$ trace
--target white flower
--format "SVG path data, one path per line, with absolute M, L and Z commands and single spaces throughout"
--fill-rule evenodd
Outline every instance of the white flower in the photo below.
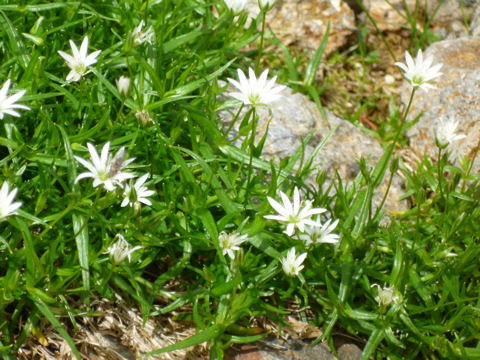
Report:
M 227 254 L 233 261 L 235 254 L 234 256 L 234 251 L 240 250 L 239 245 L 246 241 L 248 237 L 247 235 L 242 235 L 235 233 L 228 234 L 223 231 L 219 234 L 218 241 L 219 239 L 219 245 L 222 250 L 223 255 Z
M 137 120 L 141 121 L 142 125 L 146 126 L 146 125 L 155 123 L 154 122 L 154 121 L 147 110 L 138 110 L 135 112 L 135 116 Z
M 77 182 L 81 179 L 90 177 L 94 179 L 93 183 L 93 187 L 103 184 L 106 190 L 112 191 L 125 180 L 135 177 L 133 174 L 120 171 L 135 159 L 124 160 L 125 153 L 125 149 L 123 146 L 112 159 L 109 155 L 109 150 L 110 142 L 107 142 L 102 149 L 100 158 L 93 144 L 89 143 L 87 145 L 92 161 L 91 163 L 78 156 L 74 158 L 83 165 L 90 171 L 84 172 L 77 176 L 75 182 Z
M 330 0 L 331 5 L 334 7 L 337 12 L 339 12 L 341 9 L 341 3 L 340 1 L 342 0 Z
M 317 223 L 310 219 L 313 215 L 322 213 L 326 211 L 326 209 L 320 208 L 312 208 L 312 205 L 310 201 L 306 201 L 305 206 L 302 210 L 299 191 L 295 186 L 294 193 L 293 205 L 285 194 L 281 190 L 279 192 L 283 202 L 283 205 L 272 198 L 268 197 L 267 198 L 270 204 L 280 215 L 268 215 L 263 217 L 268 219 L 277 220 L 288 224 L 285 233 L 289 236 L 293 235 L 295 226 L 302 232 L 305 232 L 305 225 L 317 226 Z
M 415 88 L 420 88 L 428 93 L 428 89 L 435 88 L 433 80 L 443 74 L 439 71 L 443 64 L 437 64 L 432 67 L 433 57 L 429 55 L 424 61 L 421 49 L 419 50 L 416 57 L 415 62 L 407 50 L 405 53 L 406 65 L 400 62 L 396 62 L 395 65 L 401 68 L 405 72 L 404 76 L 411 84 Z
M 268 11 L 273 8 L 277 0 L 258 0 L 258 2 L 259 6 L 262 11 Z
M 144 174 L 143 176 L 137 179 L 133 187 L 129 184 L 126 185 L 124 191 L 124 198 L 121 204 L 121 207 L 124 207 L 128 205 L 133 206 L 136 204 L 141 203 L 150 206 L 152 205 L 151 201 L 147 198 L 155 193 L 154 191 L 150 190 L 144 186 L 145 181 L 147 180 L 150 174 Z
M 316 226 L 305 226 L 305 234 L 299 235 L 300 239 L 304 240 L 307 246 L 311 244 L 326 243 L 331 243 L 333 244 L 339 241 L 339 234 L 333 234 L 332 232 L 337 226 L 339 221 L 338 219 L 332 222 L 331 218 L 322 225 L 319 217 L 316 222 Z
M 131 36 L 132 36 L 134 45 L 140 45 L 146 42 L 150 44 L 152 43 L 152 39 L 155 35 L 154 31 L 152 27 L 150 27 L 144 31 L 142 31 L 142 28 L 145 24 L 143 20 L 141 20 L 138 26 L 133 29 Z
M 119 76 L 121 77 L 116 80 L 117 89 L 122 97 L 127 98 L 129 96 L 131 85 L 131 79 L 127 77 L 123 76 Z
M 371 285 L 371 288 L 372 287 L 376 286 L 378 290 L 378 294 L 375 298 L 375 299 L 379 305 L 380 306 L 387 306 L 393 302 L 397 302 L 398 300 L 398 296 L 394 294 L 395 288 L 394 286 L 388 287 L 387 287 L 385 283 L 383 289 L 380 285 L 376 284 Z
M 123 262 L 126 257 L 130 263 L 131 259 L 131 254 L 135 251 L 142 248 L 142 246 L 136 246 L 131 249 L 129 244 L 121 234 L 117 234 L 116 236 L 119 240 L 108 248 L 107 252 L 110 256 L 111 260 L 117 265 Z
M 458 125 L 458 121 L 455 121 L 454 117 L 449 117 L 448 119 L 442 118 L 439 119 L 435 132 L 435 136 L 437 143 L 440 148 L 444 148 L 454 141 L 456 141 L 466 137 L 464 134 L 456 134 L 455 132 Z
M 304 267 L 302 264 L 304 261 L 307 255 L 307 253 L 303 253 L 296 257 L 295 248 L 291 248 L 288 252 L 286 257 L 281 259 L 282 267 L 286 275 L 291 276 L 297 276 L 299 273 Z
M 62 51 L 58 51 L 59 55 L 63 57 L 67 64 L 67 65 L 71 70 L 66 78 L 67 82 L 79 81 L 82 76 L 86 74 L 88 70 L 87 67 L 97 62 L 97 56 L 100 54 L 101 50 L 94 51 L 93 53 L 89 55 L 87 54 L 88 48 L 88 35 L 83 40 L 79 51 L 73 40 L 69 40 L 72 51 L 73 56 L 70 55 Z
M 9 186 L 5 180 L 0 190 L 0 219 L 3 219 L 11 215 L 14 215 L 16 210 L 20 208 L 21 204 L 20 202 L 13 202 L 18 189 L 13 189 L 9 194 Z
M 17 101 L 25 94 L 25 90 L 20 91 L 13 95 L 7 98 L 7 93 L 9 89 L 11 81 L 12 80 L 8 79 L 7 80 L 0 91 L 0 119 L 4 119 L 4 114 L 8 114 L 16 117 L 20 117 L 20 114 L 13 109 L 21 109 L 30 110 L 30 108 L 24 105 L 14 103 Z
M 267 82 L 268 69 L 261 74 L 258 81 L 253 70 L 249 67 L 249 78 L 248 80 L 242 70 L 238 69 L 239 82 L 228 77 L 228 81 L 237 88 L 241 92 L 231 92 L 230 95 L 236 99 L 240 100 L 246 105 L 250 105 L 255 106 L 272 102 L 280 97 L 278 93 L 284 89 L 284 85 L 275 86 L 276 76 Z
M 248 0 L 224 0 L 225 4 L 229 10 L 233 12 L 236 15 L 240 14 L 243 10 L 244 11 L 248 3 Z

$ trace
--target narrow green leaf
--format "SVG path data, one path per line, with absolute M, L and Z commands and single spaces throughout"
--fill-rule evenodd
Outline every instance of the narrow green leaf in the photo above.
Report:
M 321 60 L 327 44 L 330 32 L 330 22 L 328 22 L 326 31 L 324 36 L 312 59 L 309 63 L 306 72 L 305 79 L 303 83 L 307 87 L 312 85 L 315 79 L 316 74 Z
M 181 35 L 173 39 L 168 41 L 163 44 L 163 51 L 165 54 L 174 50 L 175 49 L 188 42 L 194 39 L 203 34 L 202 26 L 200 26 L 200 27 L 188 33 L 184 34 Z
M 360 360 L 369 360 L 381 341 L 383 340 L 384 336 L 384 331 L 380 329 L 376 329 L 370 336 L 363 350 L 362 356 L 361 356 Z
M 201 332 L 189 338 L 172 345 L 144 354 L 141 358 L 143 359 L 154 355 L 174 351 L 197 345 L 213 339 L 219 336 L 222 332 L 220 328 L 216 325 L 214 325 Z
M 75 345 L 73 340 L 65 329 L 57 319 L 54 314 L 49 307 L 45 304 L 41 298 L 34 294 L 30 294 L 31 297 L 35 305 L 39 310 L 48 320 L 56 330 L 65 340 L 68 344 L 77 360 L 82 360 L 81 356 Z
M 89 239 L 88 232 L 88 226 L 85 217 L 74 213 L 73 212 L 72 217 L 73 225 L 79 260 L 79 262 L 81 269 L 84 290 L 88 293 L 90 290 L 90 275 L 89 271 L 88 244 Z

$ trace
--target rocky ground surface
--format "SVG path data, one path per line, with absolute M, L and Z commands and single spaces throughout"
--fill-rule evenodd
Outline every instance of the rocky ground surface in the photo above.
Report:
M 313 131 L 313 139 L 306 148 L 307 156 L 332 128 L 338 127 L 315 161 L 319 169 L 324 169 L 330 182 L 336 169 L 347 183 L 358 174 L 357 158 L 369 156 L 372 167 L 383 153 L 382 144 L 365 130 L 380 125 L 376 119 L 384 117 L 390 98 L 398 94 L 405 107 L 411 89 L 405 84 L 401 88 L 401 75 L 379 38 L 370 27 L 368 35 L 379 53 L 377 61 L 369 65 L 368 72 L 361 77 L 368 80 L 360 89 L 356 81 L 359 61 L 333 65 L 328 69 L 322 64 L 319 73 L 326 77 L 333 73 L 335 82 L 321 98 L 327 108 L 336 106 L 350 113 L 358 111 L 357 103 L 369 93 L 381 91 L 386 96 L 374 99 L 378 103 L 377 114 L 363 113 L 359 116 L 361 123 L 354 125 L 328 110 L 324 119 L 316 106 L 302 94 L 292 94 L 290 89 L 286 89 L 284 100 L 276 104 L 271 118 L 266 108 L 260 111 L 260 130 L 264 131 L 268 121 L 270 128 L 264 154 L 265 158 L 289 156 L 307 134 Z M 409 120 L 423 114 L 406 135 L 410 145 L 406 151 L 407 157 L 420 158 L 425 154 L 435 157 L 433 130 L 440 116 L 453 116 L 460 122 L 459 130 L 467 136 L 453 150 L 453 162 L 458 155 L 472 155 L 480 138 L 480 5 L 478 0 L 428 0 L 427 7 L 418 9 L 419 17 L 436 15 L 431 25 L 433 32 L 446 40 L 432 44 L 425 52 L 444 64 L 442 70 L 444 74 L 437 82 L 437 89 L 425 95 L 420 91 L 414 101 Z M 175 322 L 171 316 L 152 317 L 144 324 L 140 313 L 119 298 L 114 302 L 104 299 L 92 300 L 92 307 L 98 315 L 77 320 L 74 340 L 85 359 L 132 360 L 147 352 L 181 341 L 195 333 L 192 323 Z M 336 51 L 348 56 L 356 45 L 355 38 L 360 25 L 366 21 L 366 16 L 354 0 L 340 0 L 338 9 L 328 0 L 280 0 L 267 18 L 268 24 L 281 40 L 293 50 L 306 52 L 311 55 L 319 45 L 329 21 L 331 22 L 331 35 L 326 51 L 327 58 Z M 335 343 L 336 354 L 324 343 L 311 346 L 312 340 L 321 334 L 321 330 L 292 320 L 292 330 L 281 333 L 252 344 L 232 346 L 225 358 L 232 360 L 300 360 L 361 359 L 362 339 L 343 339 Z M 364 0 L 364 5 L 392 45 L 395 56 L 402 61 L 411 33 L 406 27 L 406 18 L 416 1 L 391 0 L 394 9 L 383 0 Z M 74 359 L 67 344 L 46 321 L 41 332 L 29 338 L 19 352 L 18 359 Z M 205 345 L 194 348 L 150 357 L 154 359 L 206 359 L 208 352 Z M 397 201 L 402 192 L 401 178 L 395 176 L 393 189 L 386 205 L 391 209 L 403 208 L 407 204 Z M 225 111 L 220 117 L 227 125 L 232 117 Z M 251 0 L 251 15 L 257 15 L 255 0 Z M 66 327 L 73 330 L 73 325 L 63 318 Z M 474 170 L 479 171 L 480 162 L 477 158 Z M 302 328 L 308 328 L 308 336 L 303 332 Z

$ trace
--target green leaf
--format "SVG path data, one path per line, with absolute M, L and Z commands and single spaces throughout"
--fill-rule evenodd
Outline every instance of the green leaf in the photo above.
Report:
M 326 31 L 324 36 L 312 59 L 309 63 L 306 72 L 305 78 L 303 84 L 307 87 L 311 86 L 313 83 L 321 60 L 327 44 L 330 32 L 330 22 L 328 22 Z
M 384 336 L 384 331 L 380 329 L 376 329 L 370 336 L 363 350 L 362 356 L 361 356 L 360 360 L 369 360 L 381 341 L 383 340 Z
M 172 345 L 156 350 L 150 352 L 145 354 L 141 357 L 142 359 L 158 354 L 174 351 L 198 345 L 205 342 L 209 341 L 219 336 L 222 332 L 219 326 L 214 325 L 201 332 L 189 338 Z
M 54 314 L 49 307 L 45 304 L 41 298 L 34 294 L 30 294 L 30 298 L 31 297 L 35 305 L 39 310 L 48 320 L 60 335 L 63 337 L 70 347 L 74 355 L 78 360 L 82 360 L 81 356 L 75 345 L 73 340 L 65 329 L 57 319 Z
M 73 226 L 77 248 L 79 260 L 79 262 L 81 269 L 84 290 L 88 293 L 90 290 L 90 276 L 89 269 L 88 246 L 89 245 L 88 226 L 85 217 L 74 213 L 72 215 Z

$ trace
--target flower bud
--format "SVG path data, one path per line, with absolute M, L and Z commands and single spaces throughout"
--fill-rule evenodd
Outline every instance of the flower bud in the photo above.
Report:
M 127 98 L 128 97 L 130 93 L 131 83 L 131 79 L 127 77 L 121 76 L 116 82 L 117 88 L 120 94 L 123 98 Z
M 267 12 L 272 9 L 277 1 L 278 0 L 258 0 L 258 3 L 260 8 L 263 12 Z

